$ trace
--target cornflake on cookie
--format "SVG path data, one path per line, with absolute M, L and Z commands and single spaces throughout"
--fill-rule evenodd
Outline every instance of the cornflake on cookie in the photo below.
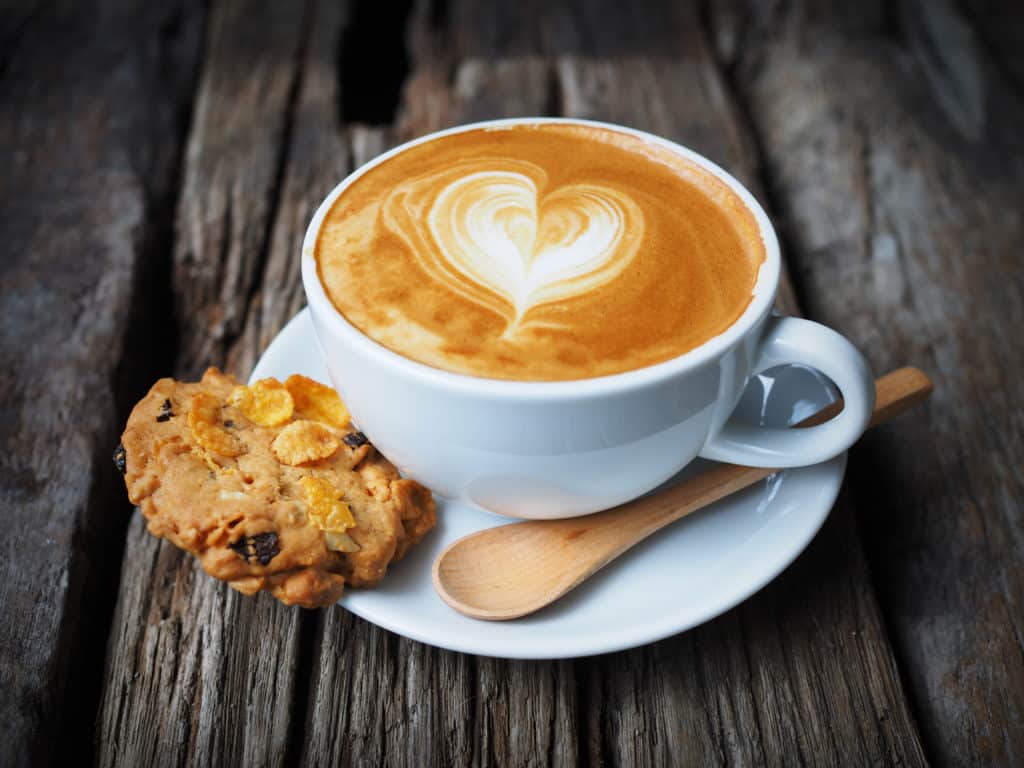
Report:
M 294 373 L 286 380 L 284 385 L 292 397 L 301 418 L 323 422 L 339 428 L 345 428 L 350 420 L 350 414 L 335 390 L 307 377 Z
M 292 466 L 299 466 L 303 464 L 328 458 L 337 451 L 341 443 L 331 430 L 316 422 L 305 420 L 299 420 L 291 423 L 284 427 L 272 442 L 271 449 L 280 462 Z
M 237 408 L 251 421 L 264 426 L 276 426 L 284 424 L 292 417 L 294 410 L 294 402 L 292 396 L 282 383 L 272 377 L 255 382 L 252 386 L 235 386 L 228 398 L 228 404 Z

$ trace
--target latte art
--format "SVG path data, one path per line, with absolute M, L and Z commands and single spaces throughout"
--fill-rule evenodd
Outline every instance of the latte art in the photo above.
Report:
M 750 303 L 758 270 L 766 255 L 753 214 L 724 182 L 676 152 L 628 133 L 578 124 L 527 124 L 454 133 L 406 148 L 362 173 L 340 193 L 325 217 L 318 234 L 315 253 L 320 279 L 333 305 L 361 332 L 401 355 L 438 368 L 483 377 L 526 380 L 580 379 L 631 370 L 679 356 L 729 327 Z
M 501 168 L 474 169 L 469 164 L 401 184 L 383 205 L 387 224 L 396 235 L 405 239 L 421 266 L 437 282 L 507 319 L 506 335 L 513 333 L 533 306 L 580 296 L 615 279 L 630 264 L 643 237 L 643 211 L 623 191 L 592 184 L 567 185 L 543 194 L 549 184 L 542 168 L 522 162 Z

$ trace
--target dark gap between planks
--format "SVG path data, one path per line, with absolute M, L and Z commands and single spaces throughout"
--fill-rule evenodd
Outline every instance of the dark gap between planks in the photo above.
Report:
M 298 651 L 293 698 L 289 715 L 290 719 L 284 761 L 283 765 L 299 765 L 302 761 L 310 724 L 310 717 L 315 705 L 316 688 L 312 683 L 321 651 L 321 640 L 323 632 L 323 620 L 322 611 L 316 610 L 294 609 L 302 611 L 298 631 L 298 638 L 296 644 Z M 329 610 L 339 610 L 338 606 L 332 606 Z
M 379 0 L 356 0 L 350 18 L 341 36 L 338 59 L 338 80 L 340 84 L 339 115 L 341 124 L 360 123 L 372 125 L 388 125 L 393 123 L 400 100 L 402 88 L 410 70 L 409 57 L 405 42 L 407 22 L 412 9 L 412 0 L 399 0 L 393 3 L 386 3 Z

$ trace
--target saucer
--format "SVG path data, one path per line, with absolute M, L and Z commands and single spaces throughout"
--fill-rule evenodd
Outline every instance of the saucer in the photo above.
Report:
M 838 494 L 846 463 L 846 454 L 821 465 L 783 471 L 674 524 L 631 549 L 565 597 L 533 615 L 506 623 L 473 620 L 449 608 L 433 590 L 430 565 L 449 543 L 479 529 L 510 523 L 509 519 L 438 497 L 438 525 L 401 561 L 392 565 L 383 583 L 369 590 L 347 589 L 339 604 L 370 622 L 411 639 L 450 650 L 504 658 L 539 659 L 568 658 L 617 651 L 649 643 L 692 628 L 727 611 L 769 583 L 800 554 L 823 524 Z M 809 368 L 788 367 L 761 374 L 748 386 L 736 414 L 747 421 L 778 426 L 797 422 L 836 399 L 829 384 Z M 308 310 L 304 309 L 283 328 L 255 367 L 250 380 L 299 373 L 330 384 Z M 670 481 L 668 485 L 713 465 L 698 459 Z

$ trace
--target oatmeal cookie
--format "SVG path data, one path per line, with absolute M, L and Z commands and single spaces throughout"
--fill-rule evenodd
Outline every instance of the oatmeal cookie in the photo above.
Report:
M 428 489 L 405 478 L 348 422 L 348 413 L 334 391 L 303 376 L 293 376 L 283 383 L 271 378 L 247 387 L 212 367 L 197 384 L 161 379 L 133 409 L 114 459 L 124 476 L 130 499 L 146 515 L 150 532 L 195 555 L 206 572 L 247 595 L 266 589 L 284 603 L 316 608 L 337 601 L 345 585 L 372 586 L 384 576 L 389 563 L 403 556 L 435 523 L 435 504 Z

